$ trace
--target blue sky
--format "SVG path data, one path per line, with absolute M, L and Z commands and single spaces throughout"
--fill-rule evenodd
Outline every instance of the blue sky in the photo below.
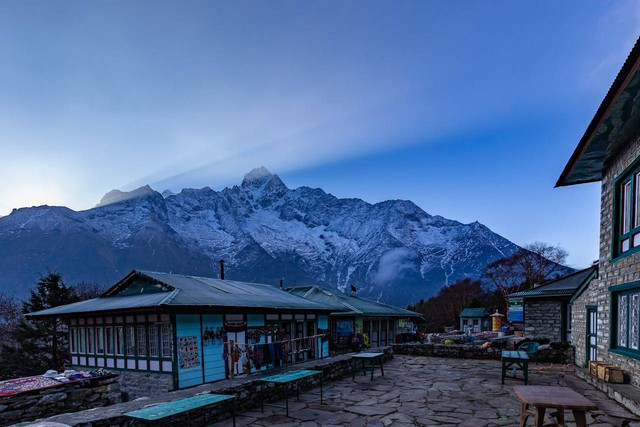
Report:
M 582 267 L 598 257 L 599 184 L 552 189 L 557 178 L 640 32 L 640 7 L 636 1 L 593 1 L 565 2 L 356 2 L 298 1 L 206 2 L 130 1 L 6 2 L 0 12 L 0 216 L 16 207 L 51 204 L 86 210 L 111 188 L 130 189 L 148 183 L 158 190 L 208 186 L 218 188 L 238 183 L 246 171 L 261 164 L 280 175 L 290 187 L 302 185 L 321 187 L 339 197 L 360 197 L 372 203 L 393 198 L 410 199 L 429 212 L 466 222 L 478 220 L 519 245 L 539 240 L 560 244 L 570 251 L 570 264 Z

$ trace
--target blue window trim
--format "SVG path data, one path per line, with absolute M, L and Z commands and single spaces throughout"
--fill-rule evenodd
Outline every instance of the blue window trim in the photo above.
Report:
M 634 234 L 640 233 L 640 225 L 633 229 L 634 209 L 633 196 L 635 192 L 635 178 L 636 173 L 640 172 L 640 157 L 638 157 L 612 182 L 613 200 L 612 225 L 612 239 L 611 258 L 610 262 L 613 263 L 640 251 L 640 245 L 632 248 L 633 238 Z M 631 183 L 630 190 L 630 207 L 626 214 L 629 215 L 629 231 L 623 235 L 619 233 L 621 225 L 620 222 L 621 217 L 620 212 L 621 199 L 620 195 L 622 186 L 628 179 Z M 630 249 L 621 253 L 621 242 L 628 237 Z
M 618 296 L 622 294 L 630 294 L 640 290 L 640 280 L 628 283 L 609 287 L 610 297 L 610 335 L 608 352 L 637 360 L 640 360 L 640 345 L 638 350 L 622 347 L 618 348 L 617 344 L 618 340 Z M 630 311 L 628 309 L 627 318 L 627 331 L 630 332 L 630 327 L 629 323 L 631 318 Z M 628 298 L 630 307 L 630 297 L 629 300 Z

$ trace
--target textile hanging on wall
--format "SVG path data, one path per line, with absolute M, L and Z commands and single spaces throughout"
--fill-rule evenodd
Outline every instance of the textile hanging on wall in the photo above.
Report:
M 197 336 L 191 336 L 187 337 L 179 337 L 179 344 L 180 368 L 185 369 L 196 368 L 200 366 L 200 359 L 197 338 Z

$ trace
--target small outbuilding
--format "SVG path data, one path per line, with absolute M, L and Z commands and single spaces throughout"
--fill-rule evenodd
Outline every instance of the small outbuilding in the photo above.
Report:
M 593 266 L 574 272 L 528 290 L 514 293 L 508 295 L 509 303 L 509 322 L 522 324 L 526 334 L 547 338 L 552 341 L 561 342 L 571 342 L 571 314 L 572 306 L 571 302 L 574 295 L 578 294 L 597 276 L 598 266 Z
M 459 314 L 460 322 L 460 330 L 467 332 L 482 332 L 490 330 L 490 312 L 485 308 L 466 308 Z

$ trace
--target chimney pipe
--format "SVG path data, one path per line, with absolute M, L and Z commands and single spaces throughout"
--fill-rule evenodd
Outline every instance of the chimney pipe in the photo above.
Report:
M 225 279 L 224 274 L 224 264 L 225 262 L 222 258 L 220 261 L 219 259 L 220 267 L 220 279 L 223 280 Z
M 280 279 L 280 288 L 282 291 L 283 287 L 283 279 Z

